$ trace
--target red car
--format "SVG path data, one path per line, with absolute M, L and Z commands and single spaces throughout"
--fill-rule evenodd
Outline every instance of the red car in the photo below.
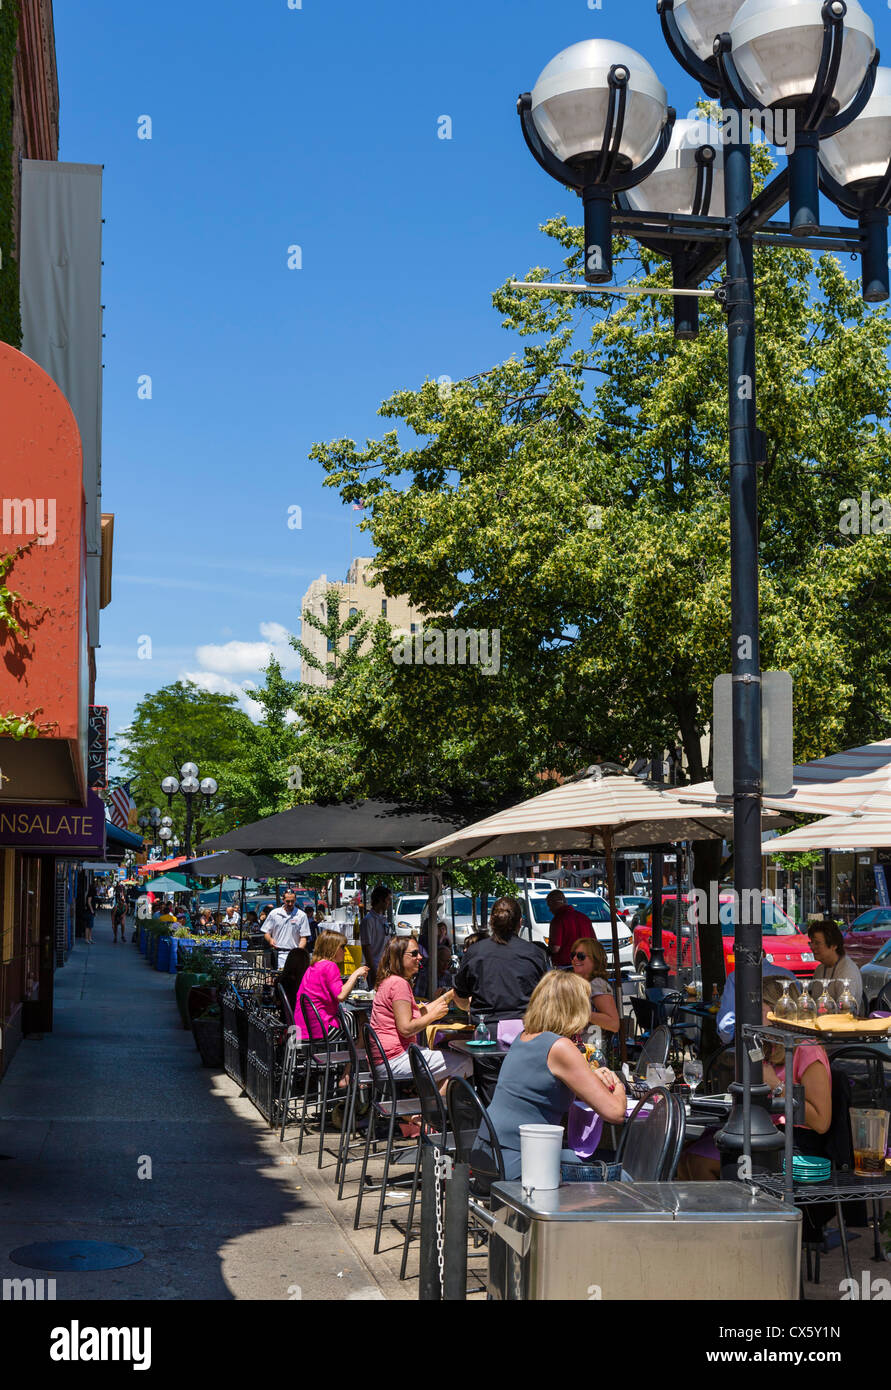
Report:
M 877 907 L 866 911 L 856 918 L 844 932 L 845 952 L 858 966 L 871 962 L 876 954 L 887 942 L 891 936 L 891 908 Z
M 808 938 L 771 898 L 762 897 L 762 938 L 768 960 L 800 977 L 812 976 L 817 964 Z M 664 956 L 671 971 L 678 965 L 677 898 L 675 893 L 665 893 L 662 900 L 662 931 Z M 651 901 L 636 916 L 633 932 L 634 967 L 641 973 L 649 961 L 652 932 Z M 733 925 L 735 917 L 734 897 L 729 891 L 719 894 L 719 919 L 726 929 L 723 935 L 725 969 L 728 974 L 735 969 Z M 693 947 L 696 927 L 689 925 L 686 910 L 681 925 L 681 966 L 693 965 Z M 690 900 L 685 894 L 682 902 L 686 903 Z

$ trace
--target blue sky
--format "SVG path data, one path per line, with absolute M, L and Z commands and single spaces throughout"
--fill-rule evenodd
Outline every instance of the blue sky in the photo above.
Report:
M 375 410 L 392 391 L 444 374 L 455 380 L 486 368 L 516 346 L 490 305 L 492 289 L 551 256 L 537 225 L 557 212 L 575 215 L 579 204 L 535 166 L 522 141 L 514 103 L 557 51 L 583 38 L 601 36 L 632 44 L 654 64 L 681 116 L 699 93 L 664 48 L 653 0 L 524 0 L 445 5 L 409 0 L 306 0 L 295 10 L 284 0 L 156 0 L 150 7 L 109 0 L 55 0 L 63 160 L 104 163 L 104 279 L 105 329 L 103 507 L 116 514 L 113 601 L 103 614 L 96 699 L 109 705 L 112 730 L 125 726 L 139 697 L 187 673 L 214 690 L 254 681 L 270 647 L 285 655 L 284 633 L 299 630 L 299 597 L 318 573 L 342 580 L 352 555 L 371 553 L 371 543 L 307 457 L 312 442 L 346 436 L 361 440 L 384 432 Z M 891 15 L 884 4 L 867 0 L 881 46 L 891 52 Z M 288 269 L 288 248 L 301 247 L 303 269 Z M 152 400 L 138 399 L 139 378 L 151 376 Z M 288 508 L 302 510 L 302 530 L 288 529 Z M 142 116 L 152 118 L 152 140 L 137 138 Z M 451 117 L 452 139 L 438 139 L 438 120 Z M 140 639 L 151 639 L 151 660 L 139 659 Z

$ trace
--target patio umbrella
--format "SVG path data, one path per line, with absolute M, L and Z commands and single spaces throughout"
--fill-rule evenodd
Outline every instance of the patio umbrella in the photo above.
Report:
M 192 876 L 210 878 L 221 876 L 247 879 L 299 877 L 303 871 L 302 867 L 293 866 L 266 855 L 249 855 L 239 851 L 230 851 L 217 854 L 204 856 L 187 861 L 185 866 Z
M 326 805 L 308 804 L 294 807 L 205 842 L 202 848 L 206 851 L 218 849 L 274 853 L 285 852 L 379 850 L 388 851 L 418 848 L 434 837 L 444 835 L 454 830 L 458 822 L 411 806 L 377 800 L 367 800 Z
M 733 813 L 720 807 L 698 808 L 680 803 L 664 787 L 627 775 L 602 775 L 597 768 L 591 772 L 424 846 L 417 854 L 467 859 L 552 850 L 603 853 L 606 862 L 614 960 L 619 961 L 618 928 L 615 902 L 614 852 L 620 848 L 708 838 L 729 838 L 733 831 Z M 614 983 L 616 999 L 621 1014 L 619 972 L 616 968 Z
M 425 871 L 427 867 L 426 861 L 417 859 L 410 863 L 398 855 L 388 855 L 357 851 L 325 854 L 301 863 L 298 867 L 300 874 L 337 874 L 392 875 L 414 876 Z
M 170 894 L 182 893 L 187 890 L 187 885 L 177 877 L 171 875 L 163 876 L 148 882 L 144 885 L 149 891 Z
M 776 810 L 807 814 L 838 815 L 857 811 L 891 815 L 891 738 L 849 749 L 796 766 L 793 770 L 793 786 L 791 791 L 781 796 L 763 796 L 763 805 Z M 713 782 L 704 782 L 672 790 L 681 801 L 693 800 L 712 805 L 730 804 L 731 798 L 717 798 Z
M 891 815 L 859 812 L 846 815 L 832 815 L 762 843 L 762 855 L 820 849 L 858 849 L 891 846 Z

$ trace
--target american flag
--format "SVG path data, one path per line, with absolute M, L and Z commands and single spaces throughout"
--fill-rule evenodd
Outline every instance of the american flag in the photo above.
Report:
M 131 811 L 135 810 L 136 804 L 131 795 L 130 788 L 132 783 L 128 782 L 118 786 L 111 791 L 111 800 L 110 813 L 112 823 L 118 827 L 124 829 L 128 827 Z

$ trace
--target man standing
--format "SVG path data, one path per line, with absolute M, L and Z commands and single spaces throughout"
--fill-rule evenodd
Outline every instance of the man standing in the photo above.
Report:
M 571 948 L 576 941 L 583 938 L 594 938 L 596 934 L 589 918 L 572 907 L 561 890 L 553 890 L 547 896 L 547 904 L 554 916 L 550 925 L 548 947 L 554 965 L 558 967 L 571 965 Z
M 298 947 L 305 948 L 309 938 L 309 923 L 306 915 L 297 905 L 295 892 L 289 888 L 284 895 L 282 906 L 270 912 L 263 925 L 263 929 L 266 940 L 277 952 L 277 964 L 279 969 L 283 968 L 289 952 Z
M 377 885 L 371 893 L 371 910 L 367 912 L 360 925 L 360 937 L 363 953 L 363 961 L 369 968 L 369 979 L 373 982 L 383 952 L 390 938 L 390 924 L 387 914 L 391 897 L 390 891 L 385 885 Z

